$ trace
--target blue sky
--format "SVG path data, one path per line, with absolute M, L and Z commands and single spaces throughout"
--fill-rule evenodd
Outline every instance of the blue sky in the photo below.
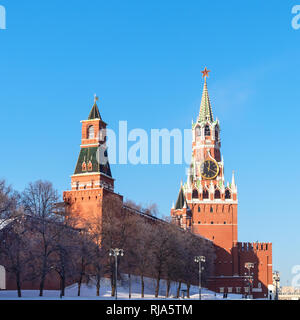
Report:
M 128 129 L 142 128 L 150 132 L 151 128 L 189 129 L 199 110 L 202 87 L 201 71 L 206 65 L 211 71 L 208 86 L 214 113 L 221 122 L 222 151 L 224 156 L 226 178 L 231 179 L 231 170 L 235 169 L 239 193 L 239 241 L 273 241 L 273 267 L 281 271 L 283 284 L 292 283 L 291 267 L 300 263 L 299 205 L 298 201 L 300 176 L 297 162 L 300 156 L 299 144 L 300 60 L 300 31 L 291 28 L 292 8 L 298 1 L 262 1 L 258 0 L 232 1 L 95 1 L 26 1 L 0 0 L 7 10 L 7 30 L 0 30 L 0 78 L 1 138 L 0 177 L 4 178 L 18 190 L 22 190 L 27 183 L 39 179 L 49 179 L 60 192 L 70 188 L 70 176 L 73 172 L 79 151 L 81 129 L 80 120 L 86 119 L 92 105 L 94 92 L 100 96 L 100 113 L 111 129 L 117 130 L 119 120 L 128 120 Z M 142 203 L 157 202 L 162 215 L 168 215 L 172 201 L 176 200 L 181 179 L 185 179 L 185 165 L 112 165 L 112 172 L 116 180 L 116 191 L 128 198 Z

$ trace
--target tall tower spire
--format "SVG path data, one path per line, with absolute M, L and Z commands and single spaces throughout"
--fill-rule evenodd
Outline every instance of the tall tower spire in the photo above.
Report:
M 203 90 L 201 103 L 200 108 L 199 116 L 198 118 L 198 122 L 207 121 L 213 122 L 213 114 L 212 110 L 208 93 L 207 84 L 207 78 L 209 75 L 210 70 L 207 70 L 206 66 L 204 70 L 205 71 L 201 71 L 203 75 L 202 78 L 204 78 L 204 86 Z

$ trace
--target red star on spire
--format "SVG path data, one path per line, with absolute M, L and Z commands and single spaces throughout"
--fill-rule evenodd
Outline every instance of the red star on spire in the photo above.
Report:
M 202 75 L 203 73 L 202 78 L 203 78 L 207 79 L 205 78 L 210 76 L 209 75 L 210 70 L 207 70 L 206 66 L 204 70 L 205 71 L 201 71 Z

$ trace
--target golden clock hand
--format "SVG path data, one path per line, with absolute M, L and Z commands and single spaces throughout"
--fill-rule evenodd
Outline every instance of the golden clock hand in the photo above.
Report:
M 211 171 L 215 174 L 218 172 L 213 170 L 214 169 L 209 169 L 209 171 Z

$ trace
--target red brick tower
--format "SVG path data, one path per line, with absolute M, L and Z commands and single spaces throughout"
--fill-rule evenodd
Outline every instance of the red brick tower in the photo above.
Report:
M 246 280 L 245 275 L 244 261 L 246 258 L 256 263 L 256 277 L 254 283 L 258 284 L 262 281 L 267 293 L 270 283 L 270 277 L 272 266 L 272 244 L 259 244 L 259 248 L 253 256 L 249 255 L 250 249 L 244 250 L 245 246 L 238 243 L 238 223 L 237 218 L 238 196 L 234 173 L 231 181 L 226 183 L 224 177 L 224 161 L 221 153 L 220 124 L 218 119 L 214 120 L 213 114 L 207 88 L 207 79 L 209 71 L 205 68 L 203 72 L 204 86 L 199 114 L 196 122 L 192 124 L 193 139 L 192 146 L 192 159 L 185 184 L 181 185 L 179 195 L 176 204 L 171 210 L 172 221 L 176 224 L 214 242 L 216 250 L 216 255 L 213 286 L 218 288 L 225 287 L 244 288 Z M 258 260 L 259 255 L 261 262 L 264 255 L 268 262 L 265 266 Z
M 190 213 L 187 217 L 187 223 L 185 223 L 185 216 L 182 212 L 183 207 L 178 199 L 175 207 L 170 211 L 174 222 L 180 225 L 184 228 L 190 228 L 193 233 L 203 236 L 211 240 L 218 246 L 223 247 L 221 259 L 226 259 L 225 256 L 231 256 L 231 251 L 237 242 L 237 188 L 233 173 L 231 183 L 225 184 L 224 175 L 224 163 L 220 149 L 221 145 L 220 136 L 220 124 L 218 119 L 214 120 L 210 101 L 207 88 L 207 78 L 209 70 L 204 69 L 203 76 L 205 80 L 199 115 L 196 122 L 192 124 L 193 137 L 192 150 L 192 162 L 188 173 L 187 182 L 180 189 L 180 196 L 185 199 L 186 206 L 185 210 Z M 231 275 L 235 272 L 232 259 L 227 257 L 228 263 L 225 271 L 222 265 L 222 275 Z
M 107 194 L 114 195 L 121 201 L 122 197 L 114 193 L 114 180 L 112 177 L 107 155 L 106 142 L 106 128 L 107 124 L 102 120 L 97 104 L 98 98 L 95 96 L 94 104 L 89 115 L 88 120 L 81 121 L 82 125 L 82 131 L 81 148 L 80 152 L 74 173 L 71 178 L 71 191 L 64 191 L 63 198 L 70 213 L 77 214 L 82 216 L 102 214 L 103 203 L 103 199 Z

